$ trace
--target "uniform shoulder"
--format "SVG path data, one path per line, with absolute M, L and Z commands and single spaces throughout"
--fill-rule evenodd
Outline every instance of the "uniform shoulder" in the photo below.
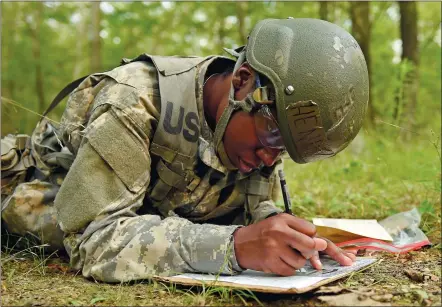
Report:
M 118 67 L 106 73 L 107 75 L 111 77 L 119 83 L 122 84 L 128 85 L 141 91 L 146 89 L 159 90 L 158 81 L 158 73 L 155 67 L 152 62 L 148 61 L 136 61 Z

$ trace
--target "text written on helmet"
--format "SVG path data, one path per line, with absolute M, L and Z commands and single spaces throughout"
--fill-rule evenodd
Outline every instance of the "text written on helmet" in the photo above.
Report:
M 176 135 L 182 132 L 185 139 L 189 142 L 193 143 L 198 141 L 199 135 L 199 122 L 197 114 L 194 112 L 187 112 L 185 115 L 185 109 L 180 105 L 178 116 L 172 121 L 172 115 L 175 114 L 174 106 L 173 102 L 167 101 L 164 121 L 163 122 L 163 126 L 166 132 L 171 134 Z M 185 125 L 183 130 L 184 123 Z M 174 123 L 171 122 L 174 121 Z
M 354 87 L 355 86 L 351 85 L 348 90 L 344 98 L 344 100 L 342 104 L 341 104 L 333 110 L 332 114 L 334 115 L 336 121 L 338 121 L 344 117 L 347 113 L 352 105 L 354 104 L 355 98 L 355 94 Z
M 325 133 L 320 115 L 318 106 L 313 101 L 301 101 L 292 105 L 287 109 L 290 129 L 298 151 L 301 156 L 305 159 L 310 159 L 311 156 L 332 156 L 333 152 L 328 147 Z

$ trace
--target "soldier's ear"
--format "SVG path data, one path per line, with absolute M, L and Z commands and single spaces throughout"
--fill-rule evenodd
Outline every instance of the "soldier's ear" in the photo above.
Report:
M 254 88 L 255 80 L 254 71 L 248 63 L 243 63 L 237 71 L 233 74 L 232 83 L 236 91 L 245 88 L 248 90 L 252 90 Z

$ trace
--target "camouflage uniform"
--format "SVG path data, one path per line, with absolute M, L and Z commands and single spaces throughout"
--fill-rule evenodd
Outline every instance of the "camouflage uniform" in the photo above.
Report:
M 233 248 L 233 232 L 242 225 L 259 221 L 281 210 L 275 207 L 274 200 L 279 194 L 279 187 L 273 167 L 266 172 L 255 171 L 247 175 L 226 168 L 215 153 L 212 132 L 205 121 L 202 98 L 203 82 L 209 66 L 220 58 L 206 58 L 195 66 L 195 91 L 200 129 L 197 158 L 193 162 L 195 176 L 185 188 L 166 190 L 162 201 L 155 201 L 153 194 L 161 194 L 161 189 L 153 191 L 156 182 L 161 179 L 156 171 L 163 161 L 161 157 L 152 154 L 152 139 L 158 127 L 162 107 L 158 77 L 158 70 L 151 61 L 136 61 L 107 72 L 90 76 L 71 94 L 59 130 L 61 139 L 76 157 L 55 198 L 58 222 L 65 234 L 64 245 L 71 258 L 71 265 L 77 269 L 82 269 L 83 276 L 109 282 L 124 281 L 147 278 L 153 275 L 169 275 L 181 272 L 204 272 L 234 274 L 242 270 L 238 265 Z M 245 207 L 247 197 L 258 199 L 254 206 Z M 260 193 L 253 193 L 253 183 L 260 185 Z
M 9 135 L 1 140 L 2 166 L 2 185 L 1 189 L 2 211 L 2 231 L 4 226 L 9 232 L 17 234 L 27 239 L 13 243 L 16 248 L 27 248 L 33 246 L 40 241 L 48 245 L 45 249 L 51 251 L 63 249 L 63 233 L 58 224 L 54 204 L 54 199 L 74 157 L 62 144 L 57 136 L 55 127 L 44 118 L 37 126 L 30 137 L 26 135 Z

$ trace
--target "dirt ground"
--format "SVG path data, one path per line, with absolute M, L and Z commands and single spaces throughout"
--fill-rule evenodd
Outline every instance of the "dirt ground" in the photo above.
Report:
M 386 254 L 374 254 L 380 261 L 361 272 L 358 272 L 308 293 L 300 295 L 273 295 L 261 293 L 250 293 L 246 291 L 233 291 L 227 288 L 215 287 L 189 287 L 159 283 L 154 281 L 119 284 L 106 284 L 84 279 L 79 272 L 70 271 L 65 258 L 42 259 L 37 257 L 33 259 L 16 257 L 4 262 L 10 255 L 2 253 L 1 306 L 86 305 L 116 305 L 173 306 L 194 305 L 230 306 L 234 305 L 265 306 L 382 306 L 423 306 L 441 306 L 441 248 L 431 248 L 402 255 Z

